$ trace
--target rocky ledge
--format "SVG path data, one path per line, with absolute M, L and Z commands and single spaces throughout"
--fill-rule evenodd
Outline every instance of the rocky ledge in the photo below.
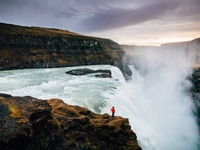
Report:
M 66 74 L 75 75 L 77 76 L 91 74 L 95 74 L 95 77 L 106 78 L 111 78 L 112 77 L 111 72 L 110 70 L 100 70 L 102 69 L 98 70 L 94 70 L 86 68 L 82 68 L 84 69 L 79 69 L 71 70 L 67 72 L 66 73 Z
M 7 150 L 39 150 L 43 149 L 54 150 L 103 150 L 142 150 L 138 144 L 136 134 L 131 129 L 128 119 L 117 116 L 113 119 L 107 114 L 99 115 L 101 114 L 96 114 L 85 108 L 65 104 L 62 100 L 58 99 L 42 100 L 27 96 L 23 97 L 15 97 L 5 94 L 0 94 L 0 149 Z
M 97 65 L 106 64 L 115 66 L 119 68 L 124 74 L 125 78 L 129 79 L 132 74 L 124 58 L 124 51 L 120 48 L 119 44 L 109 39 L 86 36 L 64 30 L 46 28 L 34 27 L 26 27 L 0 23 L 0 70 L 16 69 L 33 68 L 44 68 L 77 66 L 88 65 Z

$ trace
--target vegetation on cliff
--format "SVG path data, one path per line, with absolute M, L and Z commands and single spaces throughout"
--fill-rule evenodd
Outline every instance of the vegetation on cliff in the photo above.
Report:
M 98 150 L 102 149 L 107 150 L 139 150 L 141 149 L 137 142 L 136 134 L 131 129 L 128 119 L 117 116 L 113 119 L 107 114 L 99 115 L 101 114 L 96 114 L 85 108 L 65 104 L 62 100 L 58 99 L 44 100 L 40 100 L 29 96 L 23 97 L 14 97 L 10 95 L 0 94 L 0 149 L 9 150 L 11 149 L 16 150 L 39 150 L 43 149 L 56 150 L 60 150 L 64 149 L 69 150 Z
M 124 53 L 118 44 L 111 40 L 107 39 L 85 36 L 64 30 L 54 29 L 35 27 L 26 27 L 0 23 L 0 70 L 11 69 L 36 68 L 64 67 L 73 66 L 88 65 L 92 65 L 107 64 L 117 66 L 126 76 L 130 76 L 131 72 L 127 65 L 123 60 Z

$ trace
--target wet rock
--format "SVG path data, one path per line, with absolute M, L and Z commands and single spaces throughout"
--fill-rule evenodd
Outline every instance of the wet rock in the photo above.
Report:
M 86 68 L 82 68 L 84 69 L 69 70 L 71 71 L 66 72 L 66 74 L 75 75 L 77 76 L 91 74 L 95 74 L 95 77 L 104 78 L 111 78 L 111 71 L 109 70 L 94 70 Z

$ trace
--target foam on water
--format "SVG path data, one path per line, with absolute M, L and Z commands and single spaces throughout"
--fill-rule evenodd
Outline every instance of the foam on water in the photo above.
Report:
M 0 71 L 0 93 L 6 93 L 11 94 L 14 96 L 22 96 L 29 95 L 34 97 L 43 99 L 58 98 L 63 99 L 65 103 L 78 105 L 89 108 L 92 111 L 103 114 L 104 113 L 110 113 L 110 107 L 115 106 L 116 110 L 116 114 L 129 119 L 132 128 L 136 133 L 140 144 L 144 150 L 167 150 L 171 149 L 176 150 L 198 150 L 197 146 L 198 140 L 198 128 L 196 122 L 195 117 L 192 113 L 193 105 L 189 97 L 185 94 L 184 89 L 187 84 L 184 73 L 180 73 L 175 71 L 167 70 L 161 72 L 157 72 L 155 79 L 150 76 L 145 79 L 141 77 L 139 72 L 130 66 L 134 75 L 132 75 L 133 80 L 127 83 L 124 80 L 122 74 L 118 68 L 107 65 L 98 65 L 96 66 L 68 67 L 68 68 L 40 69 L 36 69 L 4 71 Z M 93 75 L 75 76 L 65 74 L 65 72 L 76 68 L 109 69 L 112 71 L 113 78 L 97 78 Z M 155 78 L 155 73 L 151 75 Z

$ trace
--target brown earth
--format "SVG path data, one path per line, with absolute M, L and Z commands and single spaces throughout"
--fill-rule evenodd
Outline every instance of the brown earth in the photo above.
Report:
M 117 43 L 112 40 L 94 37 L 86 36 L 78 34 L 64 30 L 44 28 L 36 27 L 26 27 L 0 23 L 0 70 L 16 69 L 33 68 L 41 68 L 64 67 L 74 66 L 89 65 L 94 65 L 107 64 L 115 66 L 119 68 L 123 73 L 126 78 L 130 77 L 132 73 L 123 58 L 124 56 L 124 52 Z
M 85 108 L 65 104 L 62 100 L 58 99 L 42 100 L 27 96 L 23 97 L 14 97 L 10 95 L 0 94 L 0 149 L 5 150 L 64 150 L 113 150 L 142 150 L 138 144 L 136 134 L 131 129 L 128 119 L 116 115 L 114 119 L 108 114 L 96 114 Z

